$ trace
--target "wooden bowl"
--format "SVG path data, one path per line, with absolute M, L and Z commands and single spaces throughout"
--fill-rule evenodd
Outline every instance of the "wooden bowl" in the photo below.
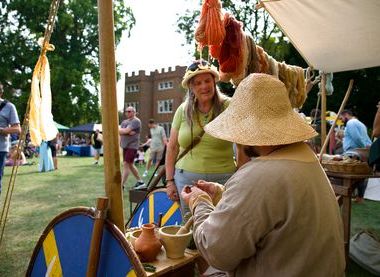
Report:
M 127 233 L 127 238 L 130 242 L 132 245 L 134 249 L 135 247 L 135 242 L 136 240 L 140 235 L 142 231 L 141 229 L 137 229 L 132 231 L 131 231 Z

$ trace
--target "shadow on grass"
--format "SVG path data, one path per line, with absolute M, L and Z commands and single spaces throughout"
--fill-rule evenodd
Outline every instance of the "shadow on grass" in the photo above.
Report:
M 349 277 L 374 277 L 376 276 L 367 271 L 361 267 L 356 263 L 352 260 L 350 258 L 349 262 L 348 267 L 346 271 L 346 276 Z

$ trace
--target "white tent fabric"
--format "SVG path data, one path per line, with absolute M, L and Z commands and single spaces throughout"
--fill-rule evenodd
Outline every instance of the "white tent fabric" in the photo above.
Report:
M 367 189 L 366 187 L 364 198 L 367 199 L 375 201 L 380 201 L 380 178 L 369 178 L 368 180 Z
M 375 0 L 261 0 L 264 7 L 291 41 L 310 66 L 326 73 L 352 70 L 371 67 L 380 66 L 380 0 Z

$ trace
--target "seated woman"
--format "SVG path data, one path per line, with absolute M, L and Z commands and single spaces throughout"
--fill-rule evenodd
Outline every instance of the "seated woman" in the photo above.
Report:
M 17 159 L 17 144 L 13 144 L 8 154 L 8 156 L 5 162 L 5 166 L 12 166 L 16 164 L 20 165 L 24 165 L 28 164 L 28 163 L 25 156 L 23 152 L 21 151 Z

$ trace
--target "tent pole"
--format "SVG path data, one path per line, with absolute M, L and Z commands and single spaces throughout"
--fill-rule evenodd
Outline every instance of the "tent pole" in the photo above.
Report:
M 321 146 L 325 143 L 326 137 L 326 75 L 323 71 L 322 75 L 321 86 Z
M 98 15 L 99 25 L 99 40 L 100 62 L 101 99 L 102 111 L 104 158 L 105 191 L 110 203 L 109 212 L 109 219 L 119 228 L 121 232 L 125 233 L 124 224 L 123 199 L 121 184 L 120 160 L 119 149 L 118 118 L 117 107 L 116 84 L 116 75 L 114 33 L 113 4 L 112 0 L 98 0 L 99 16 Z
M 330 137 L 332 134 L 335 128 L 337 122 L 348 100 L 352 90 L 354 81 L 352 78 L 349 83 L 349 85 L 344 98 L 342 102 L 336 117 L 328 133 L 327 137 Z M 327 146 L 327 140 L 326 140 L 323 145 L 320 152 L 320 156 L 319 160 L 322 161 L 323 155 Z

